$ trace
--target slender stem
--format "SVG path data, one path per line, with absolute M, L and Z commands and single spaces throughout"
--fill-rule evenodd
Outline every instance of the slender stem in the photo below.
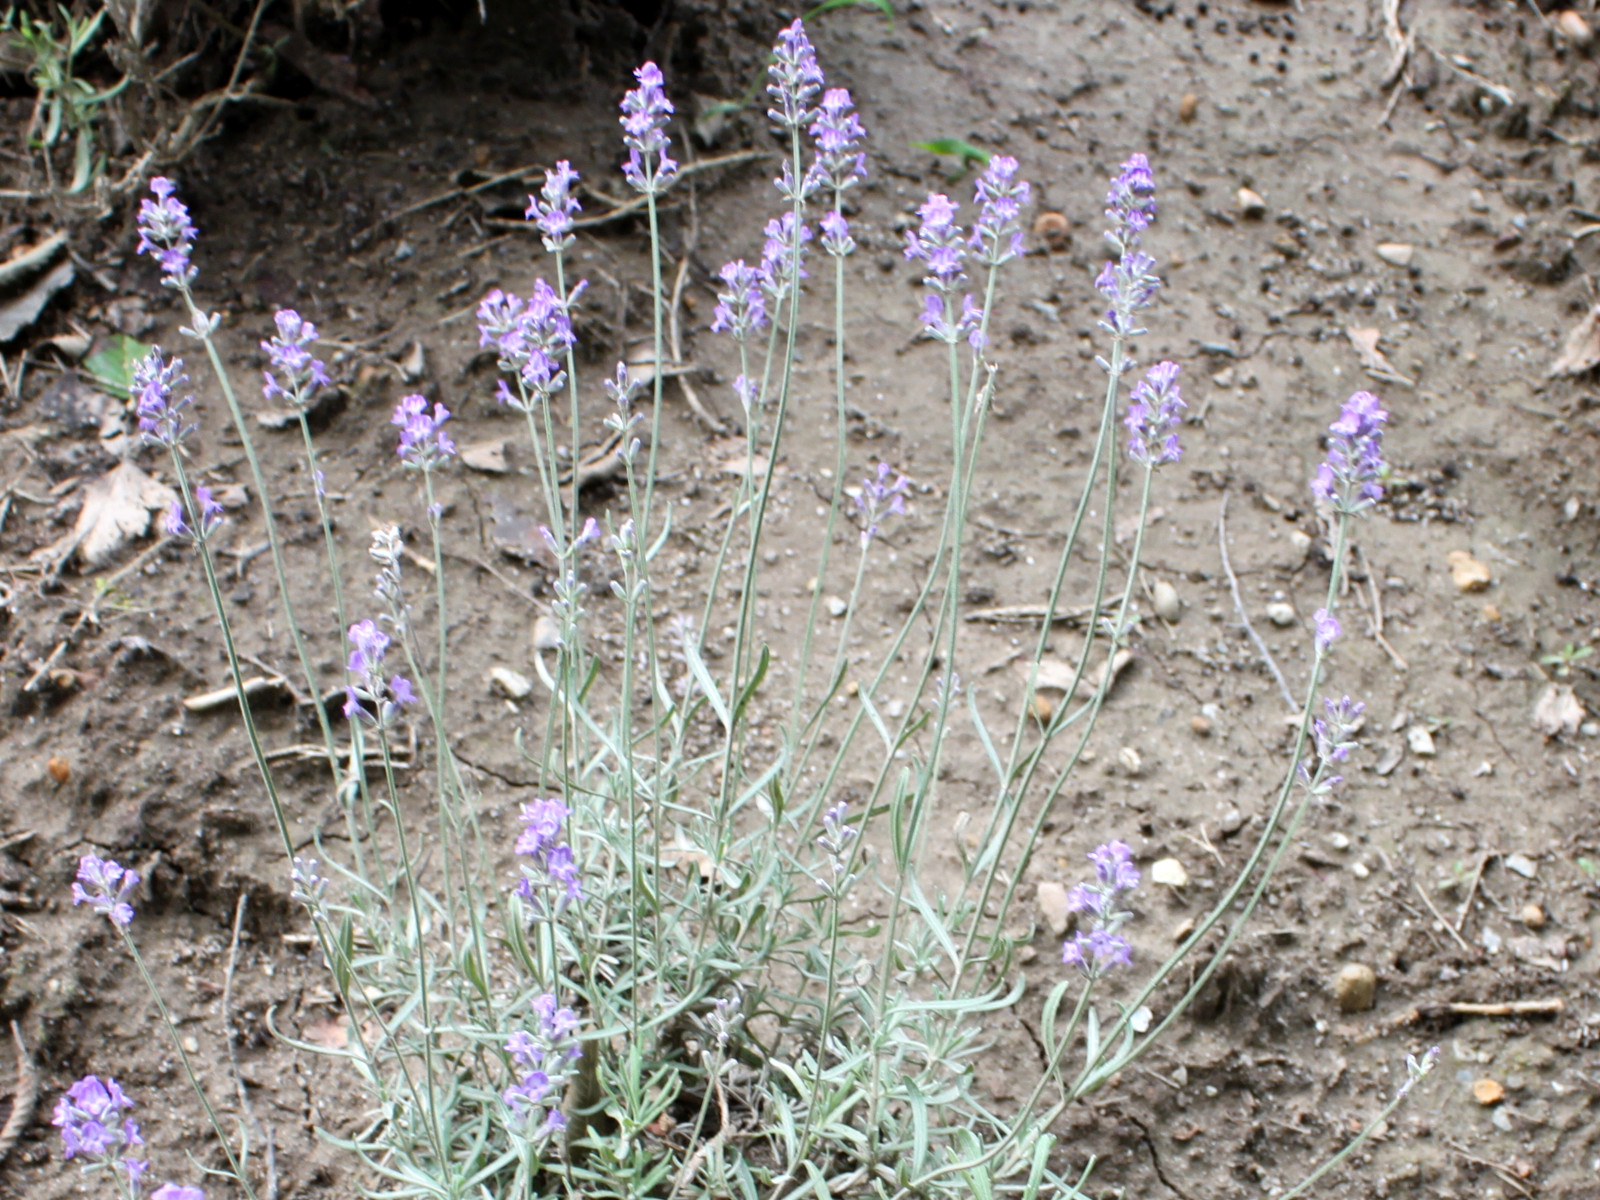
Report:
M 229 409 L 232 422 L 241 442 L 256 490 L 285 619 L 318 720 L 335 786 L 340 784 L 339 764 L 330 722 L 320 700 L 320 690 L 294 610 L 280 541 L 266 483 L 246 420 L 213 336 L 208 331 L 201 339 L 214 373 Z M 197 329 L 209 329 L 209 319 L 199 310 L 188 284 L 181 284 L 179 289 Z
M 234 1154 L 229 1140 L 204 1088 L 200 1082 L 178 1032 L 176 1024 L 159 988 L 151 976 L 135 942 L 124 926 L 116 926 L 125 948 L 134 962 L 171 1036 L 171 1040 L 190 1085 L 198 1098 L 228 1161 L 231 1173 L 251 1200 L 256 1200 L 255 1192 Z

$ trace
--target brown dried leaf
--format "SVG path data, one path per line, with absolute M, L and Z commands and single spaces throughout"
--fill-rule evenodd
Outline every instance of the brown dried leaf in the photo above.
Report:
M 1397 371 L 1378 348 L 1381 332 L 1377 329 L 1359 329 L 1351 327 L 1345 329 L 1347 338 L 1358 353 L 1363 367 L 1377 377 L 1408 385 L 1413 382 Z
M 82 509 L 70 538 L 83 562 L 90 567 L 97 567 L 109 560 L 128 539 L 143 536 L 149 529 L 151 511 L 167 510 L 177 498 L 173 489 L 155 480 L 129 461 L 124 461 L 105 475 L 86 485 Z
M 507 448 L 507 438 L 498 438 L 489 440 L 466 443 L 460 447 L 459 456 L 465 466 L 486 473 L 504 474 L 509 471 Z
M 1591 308 L 1579 322 L 1568 333 L 1559 356 L 1547 371 L 1547 378 L 1563 375 L 1575 376 L 1584 374 L 1600 364 L 1600 304 Z
M 1572 685 L 1550 683 L 1541 695 L 1535 706 L 1533 717 L 1535 728 L 1547 738 L 1552 738 L 1563 734 L 1570 737 L 1577 733 L 1586 715 L 1584 704 L 1575 695 Z
M 348 1019 L 344 1014 L 318 1018 L 308 1023 L 302 1030 L 302 1038 L 309 1043 L 331 1050 L 341 1050 L 347 1046 L 350 1032 Z

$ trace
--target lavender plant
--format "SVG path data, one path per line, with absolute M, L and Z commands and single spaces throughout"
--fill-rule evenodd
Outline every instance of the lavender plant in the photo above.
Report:
M 298 413 L 347 655 L 342 681 L 347 752 L 316 706 L 350 845 L 299 856 L 249 703 L 239 709 L 283 845 L 290 895 L 305 908 L 345 1014 L 366 1033 L 341 1050 L 284 1039 L 342 1063 L 366 1089 L 367 1118 L 352 1134 L 323 1136 L 357 1156 L 371 1192 L 394 1197 L 879 1196 L 1075 1196 L 1088 1168 L 1049 1131 L 1060 1114 L 1138 1060 L 1185 1012 L 1236 942 L 1314 801 L 1338 786 L 1362 705 L 1323 695 L 1351 524 L 1381 496 L 1383 408 L 1364 392 L 1346 402 L 1311 490 L 1333 528 L 1333 571 L 1314 629 L 1305 700 L 1279 790 L 1242 869 L 1174 953 L 1158 965 L 1138 962 L 1125 932 L 1142 907 L 1132 849 L 1115 839 L 1089 853 L 1094 874 L 1069 895 L 1076 921 L 1042 1011 L 1047 1067 L 1020 1105 L 995 1112 L 972 1082 L 987 1015 L 1019 1000 L 1017 890 L 1063 788 L 1084 760 L 1121 657 L 1138 638 L 1135 590 L 1153 488 L 1182 452 L 1179 364 L 1157 362 L 1123 393 L 1161 278 L 1142 241 L 1156 218 L 1156 180 L 1143 154 L 1122 164 L 1106 199 L 1110 256 L 1092 283 L 1105 300 L 1105 389 L 1084 488 L 1070 508 L 1048 603 L 1086 593 L 1089 614 L 1066 703 L 1030 717 L 1050 628 L 1039 631 L 1022 708 L 1004 754 L 958 674 L 962 549 L 999 367 L 989 341 L 1003 273 L 1025 250 L 1020 223 L 1031 192 L 1014 158 L 992 156 L 973 193 L 970 224 L 951 195 L 928 195 L 904 249 L 923 274 L 920 324 L 945 377 L 950 429 L 948 472 L 933 553 L 906 615 L 875 662 L 852 663 L 849 633 L 873 553 L 913 499 L 910 481 L 887 462 L 848 487 L 846 260 L 855 248 L 844 197 L 866 174 L 865 132 L 846 89 L 830 88 L 801 20 L 782 30 L 769 73 L 770 116 L 786 146 L 761 244 L 721 267 L 711 331 L 731 339 L 747 455 L 698 619 L 669 611 L 656 560 L 673 535 L 669 509 L 654 511 L 665 339 L 659 202 L 676 181 L 664 76 L 647 62 L 622 102 L 623 176 L 644 197 L 650 235 L 653 357 L 647 416 L 625 365 L 603 384 L 609 413 L 580 404 L 573 315 L 586 283 L 568 281 L 577 173 L 560 161 L 527 208 L 555 268 L 526 298 L 492 290 L 478 310 L 479 343 L 496 351 L 499 402 L 524 414 L 546 515 L 555 638 L 534 666 L 545 690 L 543 720 L 519 744 L 541 781 L 514 837 L 496 844 L 451 746 L 448 530 L 434 480 L 454 468 L 456 416 L 438 400 L 407 395 L 393 411 L 397 457 L 415 480 L 432 547 L 433 629 L 419 623 L 399 528 L 378 529 L 367 552 L 378 568 L 370 596 L 347 595 L 307 409 L 328 375 L 312 354 L 317 330 L 292 310 L 277 314 L 263 393 Z M 806 270 L 818 249 L 831 265 L 836 471 L 817 550 L 817 575 L 777 746 L 755 745 L 752 714 L 775 663 L 756 609 L 767 515 L 790 408 L 803 312 L 825 285 Z M 156 180 L 140 218 L 141 245 L 184 301 L 245 445 L 307 689 L 319 697 L 244 417 L 193 289 L 198 234 L 170 181 Z M 138 373 L 140 428 L 168 454 L 182 499 L 168 526 L 194 547 L 235 680 L 240 664 L 208 545 L 221 511 L 187 476 L 182 363 L 154 351 Z M 986 752 L 994 804 L 954 887 L 934 888 L 927 866 L 930 827 L 951 729 L 970 720 Z M 625 503 L 586 514 L 575 481 L 565 495 L 555 407 L 565 391 L 571 446 L 597 423 L 618 436 Z M 127 944 L 134 882 L 114 864 L 87 860 L 74 896 L 102 911 Z M 840 522 L 859 529 L 849 596 L 835 634 L 818 623 Z M 413 719 L 432 727 L 431 782 L 401 786 L 395 738 Z M 1123 472 L 1135 475 L 1134 543 L 1120 583 L 1110 557 Z M 1087 523 L 1098 509 L 1100 555 L 1090 578 L 1074 573 Z M 847 920 L 847 904 L 870 896 L 886 915 L 870 929 Z M 882 703 L 891 669 L 910 680 L 899 716 Z M 846 767 L 872 780 L 849 805 L 839 784 Z M 817 644 L 836 638 L 827 676 L 808 672 Z M 732 652 L 713 655 L 705 630 L 730 625 Z M 622 644 L 614 660 L 589 649 L 604 627 Z M 433 832 L 418 820 L 420 790 L 438 812 Z M 113 1174 L 131 1144 L 104 1139 Z M 1433 1064 L 1412 1061 L 1405 1091 Z

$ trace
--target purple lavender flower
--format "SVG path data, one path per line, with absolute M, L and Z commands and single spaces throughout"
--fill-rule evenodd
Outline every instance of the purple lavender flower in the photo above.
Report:
M 817 839 L 817 844 L 827 853 L 831 869 L 831 878 L 823 882 L 823 887 L 835 896 L 847 891 L 854 878 L 846 874 L 854 842 L 859 832 L 848 824 L 848 803 L 842 800 L 826 810 L 823 816 L 823 832 Z
M 793 212 L 787 212 L 782 217 L 769 219 L 764 229 L 765 240 L 760 269 L 761 285 L 775 306 L 786 297 L 799 279 L 810 277 L 804 269 L 804 246 L 814 237 L 811 228 L 803 222 L 797 222 Z
M 1131 847 L 1116 839 L 1098 847 L 1087 855 L 1096 870 L 1095 881 L 1075 885 L 1068 893 L 1068 910 L 1086 915 L 1090 919 L 1088 928 L 1077 932 L 1063 944 L 1063 964 L 1078 967 L 1092 979 L 1111 966 L 1131 964 L 1131 946 L 1117 931 L 1133 914 L 1119 907 L 1118 895 L 1135 889 L 1141 881 L 1141 874 L 1133 864 Z
M 480 346 L 497 348 L 501 370 L 517 374 L 526 398 L 518 399 L 502 386 L 498 394 L 501 401 L 524 411 L 532 404 L 547 401 L 549 396 L 563 387 L 567 379 L 561 363 L 575 342 L 570 316 L 570 305 L 586 286 L 581 281 L 565 299 L 541 279 L 537 279 L 528 301 L 493 288 L 478 309 Z
M 989 266 L 998 266 L 1025 253 L 1020 218 L 1022 209 L 1031 199 L 1031 186 L 1016 177 L 1019 165 L 1014 157 L 996 155 L 991 157 L 976 187 L 975 201 L 981 210 L 968 242 L 977 260 Z
M 291 899 L 306 905 L 314 917 L 321 919 L 321 906 L 328 881 L 318 873 L 319 862 L 313 858 L 294 856 L 290 876 L 292 886 Z
M 1177 385 L 1179 365 L 1166 360 L 1151 368 L 1144 379 L 1132 388 L 1129 409 L 1124 421 L 1129 434 L 1129 453 L 1132 458 L 1149 467 L 1177 461 L 1182 453 L 1177 430 L 1181 420 L 1181 412 L 1187 408 Z
M 1318 756 L 1326 763 L 1342 762 L 1347 758 L 1350 749 L 1356 745 L 1355 736 L 1361 725 L 1365 705 L 1344 695 L 1338 702 L 1325 698 L 1324 704 L 1327 720 L 1320 717 L 1313 720 L 1312 733 Z
M 136 1188 L 148 1164 L 125 1153 L 144 1144 L 137 1124 L 125 1115 L 133 1104 L 113 1079 L 102 1080 L 92 1074 L 75 1082 L 55 1105 L 51 1123 L 61 1130 L 64 1158 L 82 1157 L 94 1160 L 125 1178 L 131 1188 Z
M 199 1188 L 168 1183 L 153 1192 L 149 1200 L 205 1200 L 205 1193 Z
M 966 251 L 966 234 L 954 218 L 957 207 L 945 194 L 932 193 L 918 209 L 921 223 L 917 231 L 907 231 L 906 260 L 923 260 L 928 272 L 922 281 L 929 290 L 924 300 L 923 325 L 929 335 L 953 345 L 960 340 L 967 340 L 974 350 L 981 350 L 984 343 L 982 329 L 984 312 L 970 295 L 962 295 L 958 313 L 955 297 L 967 280 L 963 267 Z
M 1113 224 L 1106 236 L 1122 255 L 1139 242 L 1140 236 L 1153 220 L 1156 210 L 1154 195 L 1155 185 L 1148 159 L 1143 153 L 1133 153 L 1122 166 L 1120 172 L 1113 180 L 1107 198 L 1106 215 Z
M 1116 261 L 1106 263 L 1094 284 L 1111 304 L 1102 324 L 1116 338 L 1127 338 L 1143 333 L 1133 314 L 1150 304 L 1161 282 L 1154 272 L 1155 260 L 1137 249 L 1142 231 L 1148 227 L 1155 213 L 1154 182 L 1147 158 L 1142 154 L 1133 154 L 1113 180 L 1108 198 L 1106 214 L 1113 222 L 1105 235 L 1116 251 Z
M 573 215 L 581 211 L 581 204 L 571 193 L 572 186 L 578 179 L 578 174 L 571 166 L 569 160 L 559 160 L 554 169 L 546 171 L 544 184 L 538 197 L 530 195 L 525 219 L 535 221 L 543 234 L 543 241 L 547 250 L 554 253 L 563 251 L 572 244 Z
M 1382 456 L 1382 435 L 1388 416 L 1377 397 L 1365 391 L 1357 391 L 1344 403 L 1339 418 L 1329 426 L 1327 459 L 1320 464 L 1311 485 L 1313 493 L 1337 512 L 1353 515 L 1371 506 L 1383 497 L 1383 487 L 1377 482 L 1387 468 Z
M 1320 654 L 1325 653 L 1335 640 L 1341 636 L 1342 628 L 1335 616 L 1328 609 L 1318 609 L 1314 615 L 1314 638 L 1316 650 Z
M 353 647 L 347 663 L 346 702 L 342 710 L 347 720 L 359 720 L 382 729 L 391 726 L 398 718 L 402 709 L 417 700 L 412 685 L 407 678 L 398 674 L 385 678 L 382 672 L 383 662 L 390 640 L 370 619 L 351 625 L 347 638 Z
M 520 818 L 524 827 L 514 846 L 514 853 L 533 860 L 524 869 L 515 893 L 529 902 L 539 918 L 549 915 L 552 906 L 547 903 L 547 897 L 554 896 L 553 910 L 560 913 L 568 904 L 582 899 L 583 891 L 576 862 L 570 846 L 557 844 L 571 811 L 560 798 L 535 799 L 523 805 Z
M 426 397 L 414 394 L 403 397 L 394 410 L 391 423 L 401 429 L 397 452 L 407 467 L 429 470 L 457 452 L 455 442 L 441 429 L 453 414 L 441 404 L 434 404 L 430 416 Z
M 818 183 L 833 188 L 837 200 L 840 194 L 864 178 L 866 174 L 866 155 L 859 149 L 866 133 L 852 104 L 850 93 L 844 88 L 830 88 L 824 94 L 809 131 L 816 144 L 816 164 L 813 169 Z
M 858 493 L 852 498 L 862 521 L 861 544 L 864 551 L 878 533 L 881 521 L 889 515 L 903 515 L 905 511 L 904 500 L 909 493 L 910 484 L 905 476 L 893 471 L 889 464 L 880 461 L 874 472 L 863 480 Z
M 922 221 L 917 231 L 906 231 L 907 242 L 904 253 L 907 261 L 920 260 L 927 264 L 926 285 L 942 291 L 953 290 L 966 280 L 961 268 L 965 253 L 962 228 L 953 220 L 958 207 L 944 194 L 931 193 L 917 211 Z
M 313 358 L 307 347 L 319 338 L 314 324 L 303 319 L 294 309 L 282 309 L 275 314 L 277 336 L 259 345 L 268 356 L 270 368 L 264 372 L 263 395 L 270 401 L 282 396 L 296 409 L 304 409 L 318 390 L 331 384 L 324 363 Z
M 553 1093 L 559 1094 L 571 1073 L 572 1064 L 581 1057 L 581 1048 L 576 1037 L 579 1021 L 572 1009 L 558 1006 L 557 997 L 551 992 L 533 998 L 531 1005 L 536 1020 L 534 1030 L 514 1030 L 503 1047 L 521 1073 L 517 1082 L 502 1092 L 502 1099 L 518 1121 L 531 1123 L 534 1117 L 543 1116 L 540 1134 L 565 1128 L 565 1119 L 553 1104 L 548 1112 L 541 1110 L 545 1097 Z
M 126 928 L 134 917 L 135 911 L 128 899 L 140 882 L 140 876 L 132 870 L 123 868 L 113 860 L 103 859 L 91 853 L 80 857 L 76 880 L 70 888 L 74 906 L 87 903 L 119 928 Z
M 731 332 L 736 340 L 743 341 L 752 333 L 764 328 L 768 321 L 766 307 L 761 287 L 762 276 L 761 269 L 748 266 L 742 258 L 726 263 L 718 273 L 726 289 L 719 292 L 711 326 L 712 332 Z
M 654 62 L 647 62 L 634 71 L 639 86 L 627 92 L 621 106 L 625 145 L 629 151 L 628 161 L 623 167 L 623 174 L 636 189 L 646 194 L 663 190 L 677 174 L 678 166 L 668 153 L 669 143 L 665 128 L 675 109 L 664 93 L 662 72 Z
M 182 501 L 174 499 L 168 510 L 164 522 L 165 531 L 171 537 L 188 539 L 197 542 L 209 538 L 224 520 L 223 506 L 217 501 L 209 488 L 202 485 L 194 489 L 194 503 L 199 512 L 198 532 L 186 517 Z
M 768 72 L 770 80 L 767 91 L 776 106 L 768 110 L 768 117 L 785 130 L 799 130 L 814 114 L 811 104 L 825 82 L 814 49 L 805 31 L 803 23 L 798 17 L 791 25 L 780 31 Z
M 192 396 L 174 400 L 173 392 L 189 381 L 182 371 L 183 359 L 164 360 L 159 346 L 154 348 L 134 366 L 131 391 L 136 398 L 138 425 L 144 441 L 173 450 L 197 427 L 183 422 L 183 410 L 192 404 Z
M 850 234 L 848 220 L 837 210 L 831 210 L 822 216 L 819 223 L 822 232 L 821 243 L 825 251 L 837 257 L 850 254 L 854 249 L 856 244 Z
M 157 176 L 150 183 L 150 191 L 157 199 L 142 199 L 137 219 L 139 236 L 136 254 L 150 253 L 162 270 L 164 286 L 185 288 L 198 276 L 190 261 L 196 230 L 185 205 L 174 197 L 175 186 L 168 178 Z

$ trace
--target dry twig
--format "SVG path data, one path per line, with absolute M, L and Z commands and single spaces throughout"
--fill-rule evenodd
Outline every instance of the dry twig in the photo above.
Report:
M 10 1026 L 14 1043 L 17 1080 L 10 1113 L 0 1131 L 0 1162 L 4 1161 L 32 1120 L 37 1093 L 37 1079 L 29 1053 L 21 1036 L 17 1021 L 11 1021 Z

